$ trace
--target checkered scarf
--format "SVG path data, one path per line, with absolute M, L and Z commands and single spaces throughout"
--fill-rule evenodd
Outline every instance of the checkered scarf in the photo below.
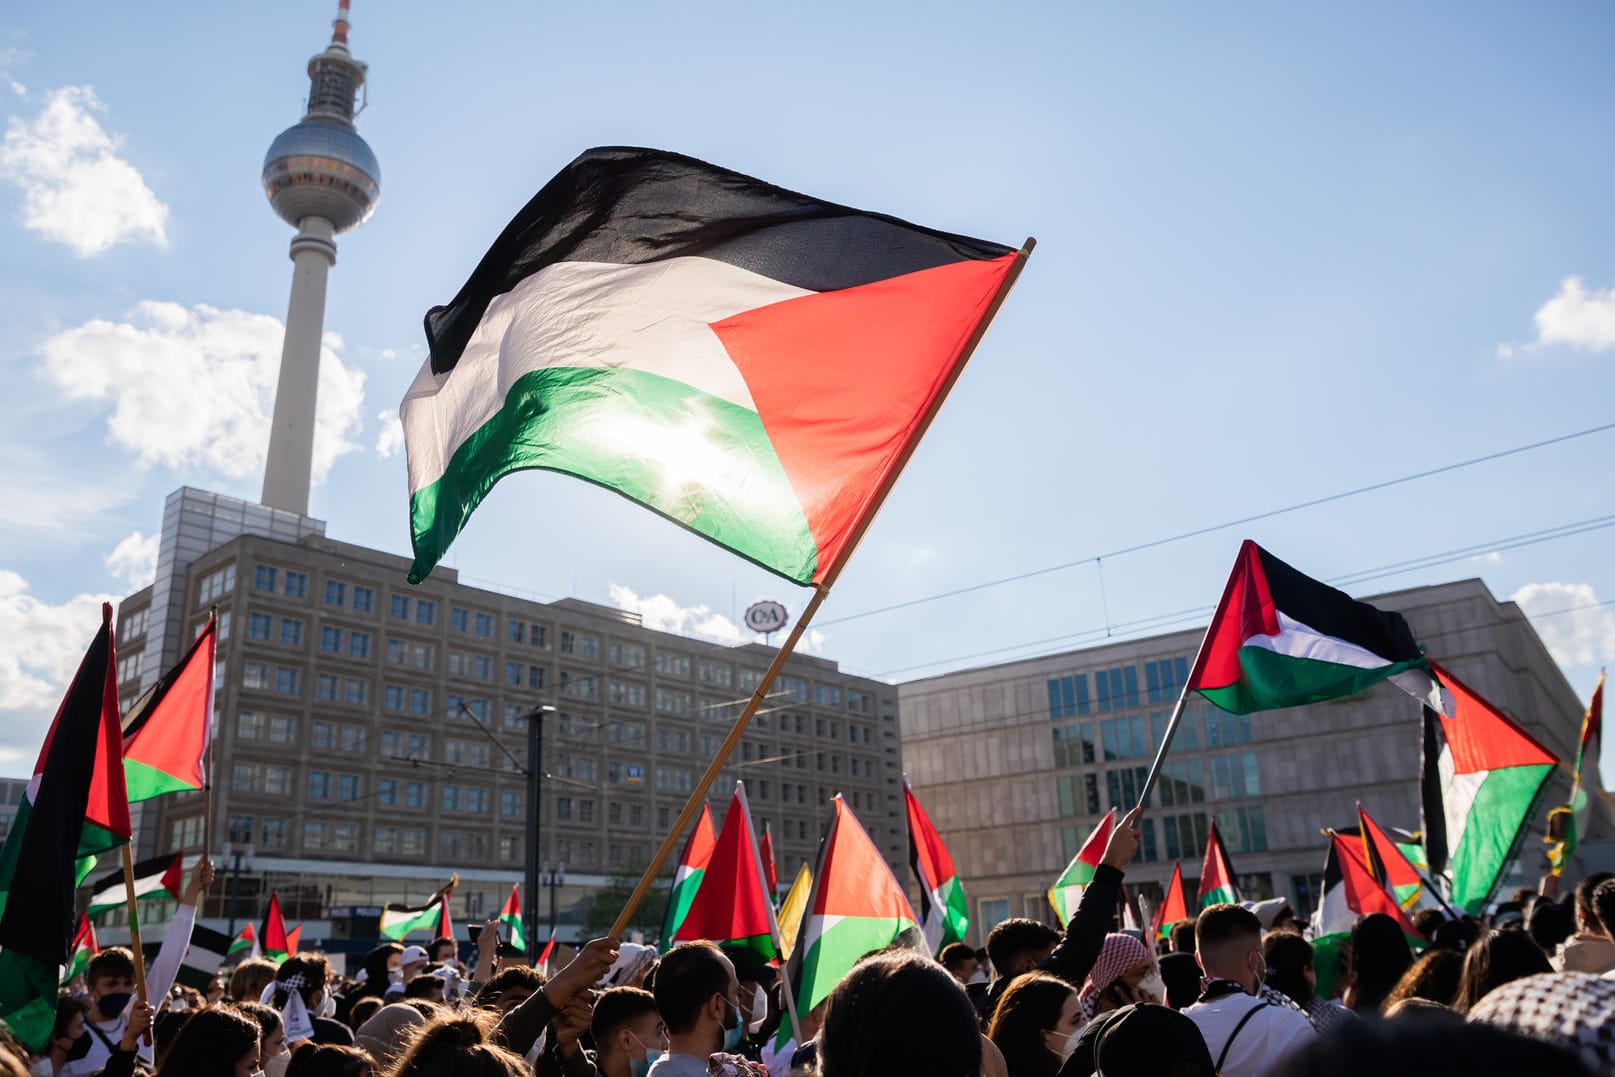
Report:
M 1575 1052 L 1596 1072 L 1615 1075 L 1615 981 L 1580 972 L 1542 973 L 1513 981 L 1492 990 L 1470 1010 L 1468 1021 L 1482 1023 L 1555 1044 Z
M 1124 973 L 1149 957 L 1149 951 L 1139 939 L 1123 933 L 1106 935 L 1094 966 L 1079 994 L 1079 1001 L 1086 1021 L 1095 1017 L 1100 993 Z

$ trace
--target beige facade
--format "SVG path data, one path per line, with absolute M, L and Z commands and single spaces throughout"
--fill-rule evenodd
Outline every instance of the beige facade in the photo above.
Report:
M 539 704 L 557 708 L 545 717 L 540 859 L 564 869 L 555 902 L 564 938 L 577 926 L 580 900 L 623 876 L 637 877 L 776 652 L 761 645 L 727 646 L 646 629 L 636 615 L 575 600 L 544 603 L 465 585 L 444 567 L 418 588 L 406 584 L 407 559 L 327 539 L 320 525 L 275 536 L 238 534 L 186 558 L 165 557 L 167 621 L 151 614 L 153 587 L 129 597 L 118 612 L 119 682 L 125 705 L 184 649 L 217 605 L 221 622 L 216 695 L 212 847 L 228 876 L 243 849 L 238 916 L 258 916 L 268 889 L 277 889 L 289 918 L 311 922 L 307 937 L 320 938 L 331 909 L 422 899 L 458 871 L 455 916 L 494 915 L 523 871 L 530 807 L 524 790 L 528 713 Z M 783 886 L 814 853 L 830 796 L 840 791 L 899 873 L 906 858 L 895 686 L 843 674 L 831 660 L 795 655 L 708 798 L 720 823 L 736 778 L 745 780 L 757 826 L 769 822 Z M 142 824 L 142 855 L 203 847 L 202 802 L 195 795 L 159 798 Z M 184 490 L 169 500 L 177 537 L 190 517 L 234 511 L 229 498 Z M 217 888 L 209 919 L 228 918 L 228 885 Z
M 1106 811 L 1134 805 L 1202 631 L 1198 629 L 932 677 L 900 686 L 900 719 L 906 764 L 912 785 L 948 844 L 971 902 L 974 940 L 1006 915 L 1051 919 L 1044 893 Z M 1359 799 L 1382 826 L 1419 830 L 1421 720 L 1417 703 L 1384 683 L 1358 698 L 1234 717 L 1193 696 L 1143 823 L 1143 848 L 1127 882 L 1154 899 L 1180 859 L 1192 906 L 1210 820 L 1215 819 L 1247 898 L 1286 895 L 1304 915 L 1314 906 L 1325 856 L 1321 828 L 1353 826 Z M 1572 758 L 1584 707 L 1517 606 L 1496 600 L 1479 580 L 1467 580 L 1381 595 L 1368 601 L 1403 613 L 1428 653 L 1493 702 L 1562 758 Z M 1521 881 L 1542 871 L 1542 816 L 1568 796 L 1568 776 L 1558 771 L 1520 850 Z

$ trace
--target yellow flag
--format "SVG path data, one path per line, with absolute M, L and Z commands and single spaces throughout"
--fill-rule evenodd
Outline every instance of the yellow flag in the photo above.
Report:
M 777 920 L 784 952 L 781 956 L 788 960 L 794 948 L 812 884 L 812 873 L 804 862 L 778 910 Z

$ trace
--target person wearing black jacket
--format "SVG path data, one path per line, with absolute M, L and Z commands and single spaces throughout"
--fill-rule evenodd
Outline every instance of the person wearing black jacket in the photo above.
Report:
M 1015 978 L 1028 972 L 1043 971 L 1059 977 L 1079 989 L 1092 969 L 1122 901 L 1123 870 L 1136 854 L 1141 839 L 1138 824 L 1141 808 L 1134 808 L 1113 828 L 1100 864 L 1096 867 L 1094 876 L 1084 890 L 1077 909 L 1068 924 L 1064 937 L 1044 948 L 1024 950 L 1005 961 L 1013 966 L 1000 969 L 995 961 L 995 979 L 988 988 L 981 1013 L 984 1022 L 990 1017 L 1007 987 Z M 990 955 L 995 950 L 990 936 L 987 947 Z M 1006 925 L 994 927 L 994 935 Z

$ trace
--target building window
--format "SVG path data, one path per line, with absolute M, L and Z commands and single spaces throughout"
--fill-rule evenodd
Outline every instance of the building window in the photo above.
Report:
M 465 810 L 472 813 L 483 814 L 488 811 L 488 791 L 487 787 L 471 786 L 465 789 Z
M 299 691 L 299 672 L 296 668 L 284 667 L 277 667 L 275 673 L 274 690 L 278 693 L 288 695 L 296 695 Z
M 212 603 L 233 591 L 235 584 L 235 565 L 230 564 L 207 575 L 200 580 L 197 605 L 202 606 Z
M 523 663 L 519 662 L 507 661 L 505 667 L 505 684 L 513 686 L 520 686 L 523 680 L 524 670 Z
M 392 711 L 403 711 L 405 707 L 405 689 L 400 685 L 387 684 L 384 688 L 384 709 Z
M 445 784 L 440 790 L 441 806 L 442 811 L 459 811 L 461 807 L 461 790 L 459 786 Z
M 304 573 L 287 570 L 284 576 L 284 595 L 291 598 L 303 598 L 307 597 L 308 575 Z
M 378 779 L 376 798 L 379 805 L 390 806 L 396 805 L 398 798 L 398 783 L 397 779 L 384 778 Z
M 371 636 L 368 632 L 353 631 L 349 632 L 349 653 L 352 657 L 361 658 L 369 658 L 371 653 Z
M 489 681 L 493 679 L 492 671 L 493 661 L 491 657 L 480 655 L 473 655 L 471 659 L 471 674 L 474 678 Z
M 519 817 L 522 813 L 521 805 L 522 793 L 515 791 L 501 791 L 501 815 L 507 817 Z
M 390 599 L 390 616 L 395 619 L 408 619 L 409 598 L 402 595 L 393 595 Z
M 1047 681 L 1050 714 L 1051 720 L 1089 714 L 1088 680 L 1085 673 L 1058 678 L 1052 678 Z
M 242 681 L 244 689 L 267 689 L 269 682 L 268 668 L 264 663 L 246 662 L 243 665 L 243 677 Z
M 1188 659 L 1183 657 L 1145 662 L 1146 686 L 1148 702 L 1154 704 L 1175 703 L 1181 688 L 1187 682 Z
M 368 703 L 368 688 L 369 682 L 366 680 L 349 678 L 346 682 L 345 702 L 354 705 L 363 705 Z
M 1203 803 L 1206 799 L 1203 760 L 1196 758 L 1186 758 L 1169 761 L 1163 765 L 1161 778 L 1157 786 L 1162 806 L 1183 806 L 1194 803 Z M 1217 760 L 1213 760 L 1214 773 Z
M 404 786 L 404 803 L 406 807 L 420 808 L 425 806 L 426 792 L 424 783 L 416 782 L 407 782 Z
M 373 588 L 356 585 L 353 587 L 352 608 L 356 612 L 370 613 L 374 611 L 374 604 L 375 592 Z
M 324 604 L 339 607 L 344 604 L 346 595 L 346 585 L 343 581 L 327 580 L 325 584 L 324 595 Z
M 1257 806 L 1218 811 L 1215 816 L 1218 830 L 1230 852 L 1263 852 L 1267 850 L 1267 837 L 1265 825 L 1265 808 Z
M 436 624 L 436 602 L 432 600 L 416 599 L 415 623 L 428 626 Z
M 1097 709 L 1101 712 L 1134 708 L 1140 706 L 1140 696 L 1136 668 L 1131 666 L 1094 672 L 1095 701 Z
M 646 653 L 643 645 L 611 641 L 608 647 L 608 659 L 614 665 L 631 669 L 643 669 L 646 663 Z
M 338 778 L 338 799 L 345 801 L 354 801 L 360 798 L 361 782 L 360 777 L 355 774 L 340 774 Z
M 316 698 L 325 701 L 335 701 L 339 698 L 338 694 L 339 678 L 331 674 L 317 674 L 316 687 Z
M 1009 918 L 1009 901 L 1005 899 L 982 899 L 979 904 L 981 919 L 979 929 L 984 937 L 989 930 L 994 926 Z
M 340 653 L 342 646 L 342 630 L 329 626 L 321 627 L 320 651 L 330 653 Z
M 310 820 L 305 822 L 303 845 L 306 850 L 317 851 L 325 849 L 329 845 L 330 826 L 326 821 Z
M 277 569 L 269 566 L 259 565 L 255 567 L 254 582 L 254 589 L 259 591 L 274 592 L 276 588 L 277 576 Z
M 698 677 L 702 684 L 722 688 L 731 688 L 733 681 L 732 668 L 728 664 L 701 660 L 698 664 Z
M 310 799 L 329 799 L 331 788 L 331 773 L 324 771 L 310 771 L 308 777 L 308 790 L 307 794 Z
M 1212 791 L 1215 798 L 1219 800 L 1260 795 L 1260 781 L 1256 755 L 1253 751 L 1214 757 L 1209 760 L 1212 780 Z
M 509 643 L 519 644 L 523 643 L 525 639 L 525 623 L 517 620 L 507 620 L 507 639 Z
M 1227 747 L 1251 742 L 1252 737 L 1251 721 L 1248 715 L 1237 715 L 1224 712 L 1207 704 L 1203 711 L 1203 719 L 1205 734 L 1205 744 L 1207 748 Z
M 456 607 L 451 609 L 451 615 L 450 626 L 453 631 L 460 632 L 468 632 L 470 625 L 470 611 Z
M 492 615 L 484 613 L 475 613 L 473 621 L 474 635 L 481 638 L 491 638 L 493 634 L 494 619 Z
M 261 843 L 264 847 L 276 849 L 284 848 L 285 843 L 286 820 L 277 818 L 262 819 L 261 828 Z
M 432 710 L 432 691 L 424 689 L 410 689 L 410 704 L 409 708 L 412 713 L 423 715 L 429 715 Z
M 273 619 L 267 614 L 253 612 L 249 614 L 248 631 L 248 639 L 268 641 L 272 636 Z

